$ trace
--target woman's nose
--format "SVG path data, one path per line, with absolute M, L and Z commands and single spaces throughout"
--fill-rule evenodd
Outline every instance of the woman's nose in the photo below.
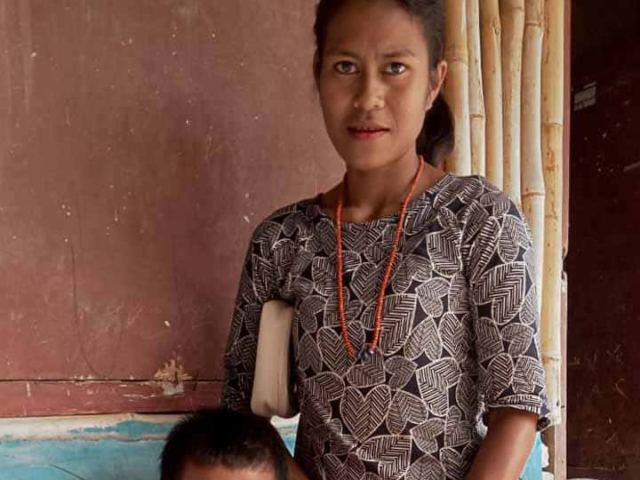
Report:
M 383 83 L 373 75 L 367 74 L 369 75 L 363 75 L 358 86 L 358 90 L 353 103 L 354 108 L 368 112 L 384 108 L 385 104 L 385 91 Z

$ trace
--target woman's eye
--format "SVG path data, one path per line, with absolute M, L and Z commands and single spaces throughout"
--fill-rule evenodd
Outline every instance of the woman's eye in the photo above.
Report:
M 338 73 L 343 74 L 352 74 L 356 72 L 356 68 L 354 64 L 351 62 L 346 61 L 342 61 L 335 64 L 334 68 Z
M 393 75 L 398 75 L 404 73 L 407 69 L 406 65 L 399 63 L 395 62 L 390 64 L 385 67 L 385 73 Z

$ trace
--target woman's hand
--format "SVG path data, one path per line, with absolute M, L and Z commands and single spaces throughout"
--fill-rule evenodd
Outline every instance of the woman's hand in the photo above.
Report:
M 538 415 L 511 408 L 501 408 L 490 411 L 488 433 L 482 444 L 471 469 L 464 480 L 517 480 L 522 472 L 530 455 L 535 439 Z

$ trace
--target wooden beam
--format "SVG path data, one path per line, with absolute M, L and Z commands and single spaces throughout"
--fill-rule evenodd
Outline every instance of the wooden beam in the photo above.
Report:
M 502 72 L 503 92 L 504 144 L 504 192 L 515 202 L 520 206 L 521 202 L 521 130 L 522 62 L 525 20 L 525 0 L 500 0 L 500 10 L 502 21 Z
M 479 0 L 467 0 L 466 10 L 467 18 L 469 62 L 469 94 L 471 141 L 472 174 L 486 176 L 486 120 L 484 99 L 481 46 L 480 11 Z
M 569 282 L 564 272 L 562 284 L 562 297 L 560 343 L 561 359 L 561 394 L 560 410 L 561 418 L 561 423 L 550 428 L 543 436 L 544 441 L 549 449 L 549 470 L 554 476 L 554 480 L 564 480 L 568 479 L 567 456 L 567 346 L 568 330 L 568 294 Z M 571 91 L 571 1 L 566 1 L 564 7 L 564 98 L 563 153 L 562 238 L 563 259 L 566 258 L 569 246 L 569 190 L 570 182 L 569 173 L 570 169 Z M 596 477 L 595 473 L 591 472 L 590 474 L 578 474 L 577 476 Z M 600 472 L 597 477 L 604 480 L 608 477 L 603 477 Z
M 521 151 L 522 155 L 522 208 L 531 229 L 535 255 L 535 267 L 538 307 L 540 311 L 542 300 L 544 261 L 545 190 L 542 151 L 542 105 L 542 58 L 544 27 L 544 0 L 525 0 L 525 24 L 522 78 L 522 113 L 521 117 L 522 135 Z
M 126 412 L 148 413 L 155 412 L 183 412 L 206 407 L 213 407 L 218 404 L 222 385 L 221 381 L 188 381 L 175 384 L 170 382 L 108 381 L 1 381 L 0 386 L 0 417 L 34 417 L 38 416 L 92 414 L 106 414 Z
M 471 175 L 471 144 L 469 98 L 469 64 L 466 10 L 466 0 L 446 0 L 446 16 L 447 16 L 445 57 L 449 66 L 447 78 L 444 87 L 444 94 L 452 110 L 455 120 L 455 142 L 454 151 L 447 160 L 446 165 L 447 171 L 459 175 Z
M 499 188 L 503 188 L 504 179 L 503 129 L 503 88 L 502 84 L 501 23 L 499 4 L 499 0 L 481 0 L 480 5 L 482 63 L 483 86 L 486 120 L 486 175 L 488 180 Z

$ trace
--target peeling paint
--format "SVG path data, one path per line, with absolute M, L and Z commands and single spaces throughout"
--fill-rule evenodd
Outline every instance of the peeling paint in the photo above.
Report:
M 167 382 L 162 382 L 161 385 L 164 395 L 167 396 L 179 395 L 184 393 L 184 387 L 183 383 L 175 384 Z
M 181 416 L 177 415 L 109 415 L 97 416 L 35 418 L 13 420 L 0 420 L 0 431 L 4 433 L 0 438 L 0 469 L 3 478 L 11 478 L 17 480 L 58 480 L 62 472 L 75 478 L 88 479 L 118 480 L 124 478 L 158 478 L 158 459 L 167 435 Z M 290 452 L 293 452 L 297 423 L 290 420 L 274 422 Z
M 177 415 L 124 415 L 35 418 L 12 420 L 0 420 L 0 429 L 3 433 L 0 444 L 0 470 L 5 477 L 21 480 L 37 479 L 42 480 L 52 480 L 60 478 L 59 466 L 83 479 L 158 478 L 158 458 L 166 436 L 181 416 Z M 526 480 L 540 480 L 544 458 L 543 446 L 538 435 L 534 451 L 522 478 Z M 290 452 L 294 449 L 298 418 L 286 419 L 274 418 L 272 422 L 279 432 Z
M 0 442 L 47 441 L 64 441 L 79 440 L 94 441 L 104 439 L 137 440 L 151 440 L 164 438 L 171 428 L 181 417 L 180 415 L 155 415 L 119 414 L 117 415 L 103 415 L 89 416 L 0 419 Z
M 168 382 L 176 384 L 191 380 L 194 378 L 186 372 L 183 366 L 178 363 L 179 359 L 172 359 L 159 369 L 156 372 L 153 376 L 154 380 L 162 382 Z

